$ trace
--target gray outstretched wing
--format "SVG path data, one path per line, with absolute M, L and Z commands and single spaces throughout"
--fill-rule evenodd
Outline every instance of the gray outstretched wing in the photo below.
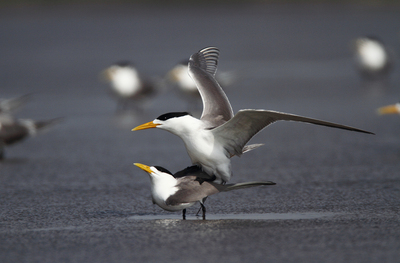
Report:
M 201 120 L 205 121 L 210 128 L 216 127 L 224 123 L 233 117 L 233 111 L 229 101 L 226 95 L 215 78 L 219 55 L 219 50 L 215 47 L 207 47 L 192 55 L 189 61 L 189 74 L 195 82 L 201 96 L 203 103 L 203 110 Z
M 220 142 L 231 155 L 236 155 L 240 156 L 242 153 L 245 145 L 254 135 L 267 126 L 277 121 L 283 120 L 288 121 L 295 121 L 308 123 L 325 126 L 359 132 L 373 134 L 373 133 L 352 127 L 334 123 L 296 115 L 274 111 L 262 110 L 251 110 L 240 110 L 231 120 L 220 126 L 212 130 L 216 140 Z

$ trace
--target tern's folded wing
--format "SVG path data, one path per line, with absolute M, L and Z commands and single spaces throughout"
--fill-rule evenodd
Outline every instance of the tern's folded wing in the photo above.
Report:
M 187 176 L 179 178 L 178 182 L 178 186 L 179 190 L 172 196 L 167 199 L 166 202 L 167 205 L 178 205 L 184 203 L 190 203 L 194 202 L 199 201 L 208 196 L 219 192 L 220 191 L 211 184 L 207 182 L 202 180 L 198 180 L 196 176 Z

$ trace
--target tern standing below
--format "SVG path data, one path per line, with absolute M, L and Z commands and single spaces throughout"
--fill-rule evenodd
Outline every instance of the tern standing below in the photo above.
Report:
M 199 51 L 191 56 L 189 62 L 189 73 L 195 82 L 200 93 L 203 103 L 203 111 L 200 119 L 195 118 L 185 112 L 179 112 L 163 114 L 153 121 L 140 125 L 132 130 L 139 130 L 151 128 L 159 128 L 170 132 L 180 137 L 184 142 L 187 151 L 192 163 L 201 167 L 207 174 L 216 176 L 218 182 L 224 183 L 230 180 L 232 174 L 230 158 L 235 155 L 239 156 L 243 153 L 260 145 L 252 145 L 246 146 L 247 142 L 257 133 L 267 126 L 279 120 L 303 122 L 371 134 L 370 132 L 347 126 L 319 120 L 286 113 L 266 110 L 256 110 L 252 109 L 240 110 L 235 116 L 228 98 L 214 77 L 216 72 L 219 55 L 219 50 L 214 47 L 209 47 Z
M 206 209 L 202 201 L 207 197 L 217 193 L 246 188 L 264 185 L 275 185 L 275 183 L 269 181 L 265 182 L 249 182 L 234 184 L 227 184 L 223 185 L 214 183 L 212 182 L 213 178 L 206 174 L 197 166 L 192 166 L 173 174 L 164 168 L 157 166 L 149 166 L 137 163 L 134 164 L 148 173 L 151 181 L 151 191 L 153 203 L 156 204 L 163 209 L 169 211 L 178 211 L 182 210 L 183 219 L 186 219 L 186 209 L 198 202 L 200 203 L 203 214 L 203 220 L 205 220 Z

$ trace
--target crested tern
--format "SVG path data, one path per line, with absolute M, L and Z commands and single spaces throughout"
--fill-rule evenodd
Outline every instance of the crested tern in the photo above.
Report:
M 363 78 L 368 80 L 385 79 L 392 69 L 393 67 L 393 60 L 389 51 L 387 47 L 381 40 L 376 37 L 370 36 L 366 36 L 357 38 L 354 42 L 354 57 L 356 65 L 360 73 Z
M 219 50 L 215 47 L 209 47 L 191 55 L 189 62 L 189 73 L 195 82 L 201 95 L 203 103 L 203 110 L 200 120 L 185 112 L 177 112 L 164 114 L 152 121 L 136 127 L 133 131 L 151 128 L 159 128 L 170 132 L 180 137 L 183 141 L 189 156 L 193 164 L 201 166 L 207 174 L 216 176 L 217 180 L 224 183 L 230 180 L 232 172 L 230 158 L 235 155 L 239 156 L 246 151 L 255 148 L 251 145 L 247 148 L 246 143 L 256 134 L 268 125 L 281 120 L 303 122 L 371 134 L 370 132 L 348 126 L 276 111 L 247 109 L 241 110 L 234 116 L 231 105 L 226 95 L 214 77 L 216 72 L 219 55 Z
M 205 220 L 206 210 L 203 201 L 209 196 L 217 193 L 246 188 L 264 185 L 275 185 L 275 183 L 270 181 L 262 182 L 249 182 L 233 184 L 227 184 L 223 185 L 212 182 L 213 178 L 203 172 L 199 166 L 192 166 L 173 174 L 163 167 L 155 166 L 149 166 L 138 163 L 133 164 L 145 171 L 149 174 L 151 182 L 151 191 L 153 204 L 156 204 L 163 209 L 169 211 L 182 211 L 183 220 L 186 218 L 186 208 L 190 207 L 199 201 L 201 207 L 203 220 Z
M 102 74 L 110 83 L 111 90 L 113 95 L 117 98 L 118 102 L 118 107 L 122 109 L 122 110 L 126 110 L 130 102 L 134 102 L 137 103 L 155 94 L 156 90 L 155 84 L 149 80 L 144 78 L 138 71 L 130 62 L 126 61 L 122 61 L 114 64 L 109 67 L 102 72 Z

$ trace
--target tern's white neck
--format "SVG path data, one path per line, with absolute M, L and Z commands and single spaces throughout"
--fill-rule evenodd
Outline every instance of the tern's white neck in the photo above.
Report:
M 158 171 L 156 168 L 152 167 L 151 166 L 151 170 L 154 172 L 150 174 L 151 184 L 151 190 L 153 199 L 155 203 L 164 209 L 168 210 L 169 209 L 166 205 L 165 202 L 170 196 L 174 194 L 179 190 L 176 186 L 177 185 L 177 181 L 172 175 L 162 172 Z

